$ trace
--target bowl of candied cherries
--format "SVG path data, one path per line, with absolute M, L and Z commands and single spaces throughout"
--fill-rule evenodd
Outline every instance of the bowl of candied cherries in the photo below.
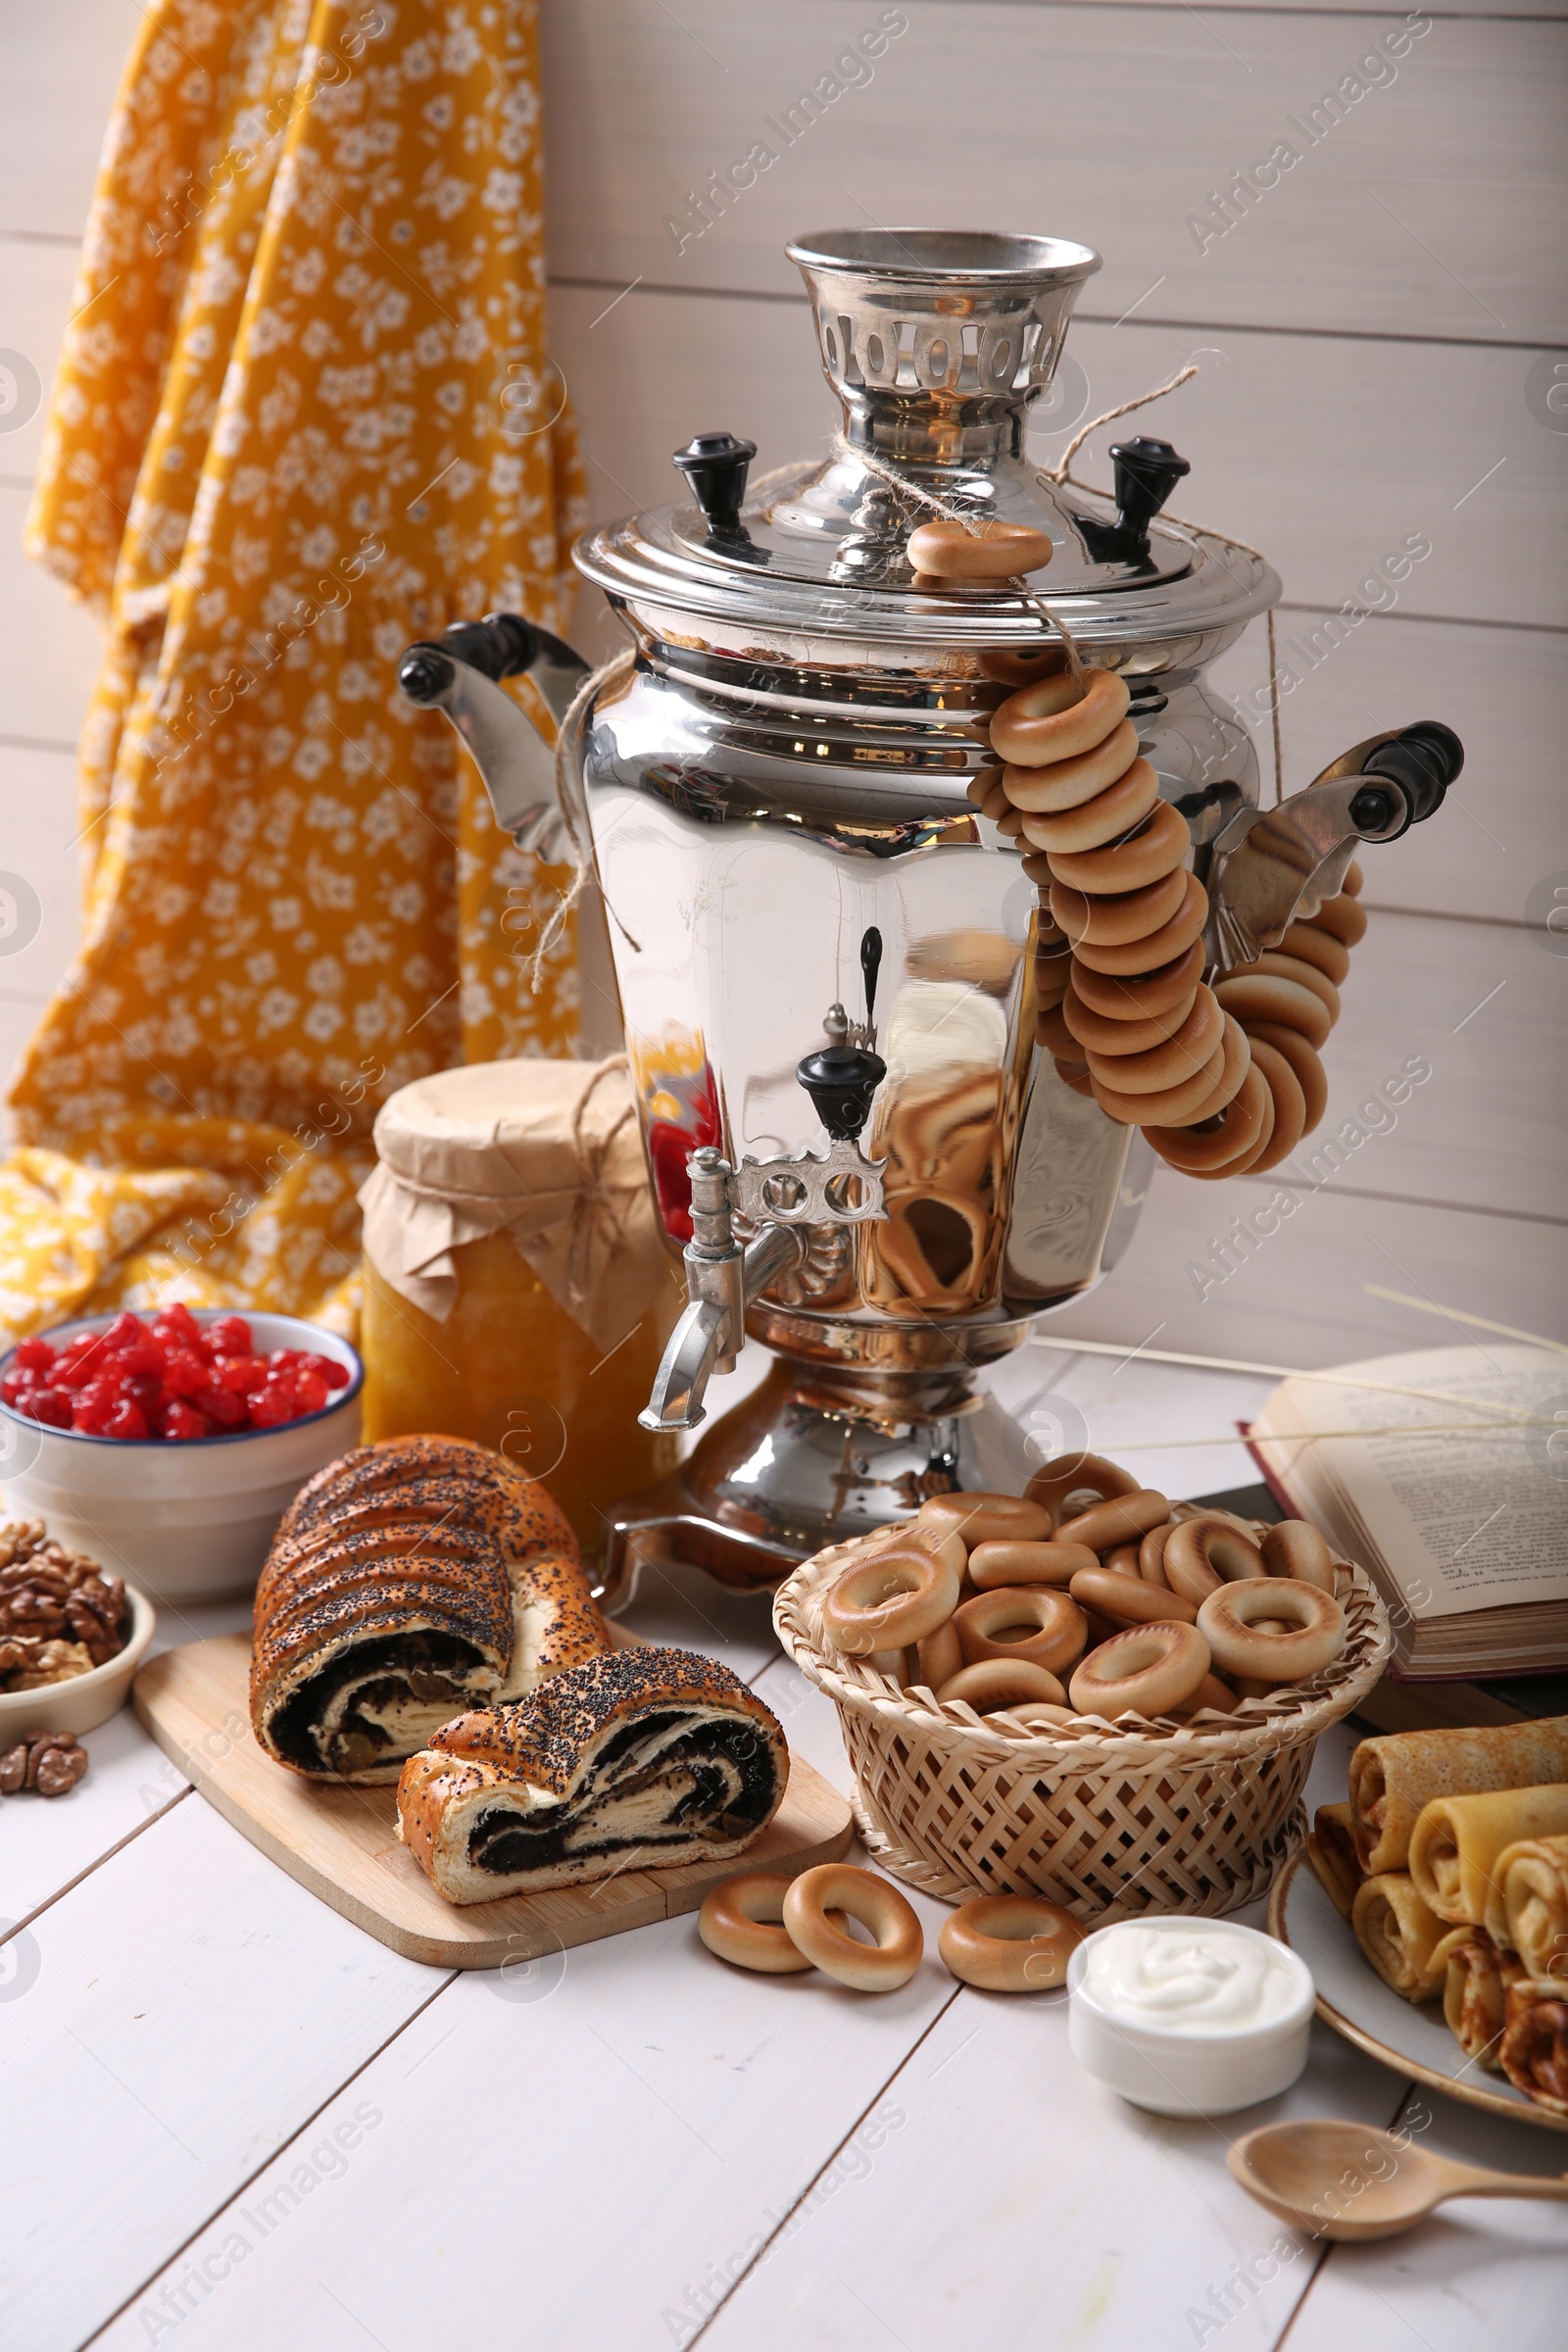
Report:
M 363 1368 L 353 1346 L 323 1327 L 283 1315 L 176 1305 L 86 1318 L 21 1340 L 0 1362 L 0 1477 L 10 1517 L 42 1518 L 65 1544 L 98 1557 L 165 1601 L 215 1600 L 252 1588 L 282 1512 L 304 1480 L 358 1441 Z
M 40 1334 L 20 1341 L 0 1377 L 0 1400 L 20 1414 L 51 1428 L 122 1442 L 155 1439 L 182 1443 L 239 1431 L 272 1429 L 326 1409 L 355 1377 L 353 1363 L 310 1348 L 280 1347 L 260 1353 L 251 1320 L 236 1313 L 218 1313 L 203 1321 L 177 1301 L 146 1320 L 124 1309 L 103 1331 L 83 1327 L 62 1343 Z

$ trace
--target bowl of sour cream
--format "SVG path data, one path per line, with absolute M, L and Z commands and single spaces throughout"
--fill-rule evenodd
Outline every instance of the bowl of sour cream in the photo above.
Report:
M 1310 1973 L 1297 1952 L 1257 1931 L 1224 1920 L 1159 1919 L 1116 1922 L 1095 1932 L 1072 1954 L 1067 1972 L 1069 2047 L 1085 2068 L 1135 2105 L 1165 2115 L 1214 2115 L 1241 2109 L 1275 2095 L 1295 2082 L 1305 2065 L 1315 1992 Z

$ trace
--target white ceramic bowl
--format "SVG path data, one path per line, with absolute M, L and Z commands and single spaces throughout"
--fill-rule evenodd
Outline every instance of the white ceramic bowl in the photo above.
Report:
M 1174 1918 L 1110 1924 L 1074 1948 L 1067 1968 L 1069 2047 L 1086 2069 L 1135 2105 L 1165 2116 L 1209 2116 L 1233 2112 L 1277 2095 L 1297 2080 L 1305 2066 L 1316 1992 L 1309 1970 L 1290 1947 L 1232 1921 Z M 1093 1996 L 1086 1980 L 1096 1942 L 1116 1933 L 1119 1924 L 1178 1938 L 1197 1935 L 1267 1948 L 1268 1957 L 1294 1982 L 1285 2007 L 1265 2022 L 1247 2030 L 1175 2031 L 1109 2011 Z
M 258 1353 L 288 1347 L 331 1357 L 350 1368 L 350 1381 L 322 1410 L 271 1429 L 238 1431 L 192 1441 L 116 1440 L 43 1426 L 0 1403 L 0 1488 L 7 1519 L 43 1519 L 49 1534 L 135 1583 L 165 1605 L 239 1596 L 253 1589 L 282 1511 L 308 1477 L 359 1442 L 364 1369 L 351 1344 L 314 1323 L 275 1313 L 247 1313 Z M 81 1331 L 105 1331 L 116 1317 L 106 1314 L 65 1323 L 41 1335 L 58 1348 Z M 195 1308 L 192 1315 L 203 1324 L 236 1309 Z
M 156 1613 L 146 1596 L 128 1583 L 124 1591 L 131 1609 L 131 1629 L 124 1648 L 106 1663 L 71 1680 L 36 1690 L 0 1692 L 0 1753 L 43 1732 L 68 1732 L 78 1736 L 103 1724 L 123 1704 L 156 1626 Z

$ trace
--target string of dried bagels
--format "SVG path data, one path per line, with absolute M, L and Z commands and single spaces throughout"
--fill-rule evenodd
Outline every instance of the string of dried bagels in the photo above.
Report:
M 1058 615 L 1047 612 L 1068 646 L 1069 669 L 1040 676 L 1040 658 L 999 654 L 987 661 L 990 673 L 1017 687 L 993 714 L 989 740 L 1005 764 L 972 779 L 968 797 L 1004 832 L 1027 845 L 1023 868 L 1041 894 L 1035 970 L 1038 1036 L 1062 1079 L 1121 1123 L 1140 1126 L 1169 1165 L 1206 1180 L 1276 1167 L 1322 1119 L 1328 1094 L 1320 1053 L 1337 1018 L 1351 949 L 1365 933 L 1360 868 L 1352 862 L 1337 897 L 1303 904 L 1279 947 L 1206 984 L 1202 941 L 1209 897 L 1187 863 L 1192 838 L 1180 810 L 1161 799 L 1157 771 L 1142 757 L 1126 680 L 1108 669 L 1084 668 Z M 907 541 L 917 588 L 1014 580 L 1050 562 L 1048 535 L 1021 525 L 951 517 L 918 526 Z

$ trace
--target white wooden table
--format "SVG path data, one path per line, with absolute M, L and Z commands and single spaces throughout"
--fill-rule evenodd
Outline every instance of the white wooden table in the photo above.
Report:
M 1411 2088 L 1318 2027 L 1309 2070 L 1284 2100 L 1219 2124 L 1158 2120 L 1130 2108 L 1081 2072 L 1067 2051 L 1063 1994 L 1015 2001 L 957 1986 L 934 1954 L 942 1906 L 920 1902 L 930 1955 L 903 1992 L 872 2000 L 810 1979 L 752 1979 L 712 1961 L 685 1917 L 499 1976 L 447 1974 L 399 1959 L 298 1887 L 207 1806 L 125 1712 L 89 1738 L 90 1776 L 67 1800 L 0 1804 L 0 1910 L 16 1924 L 0 1953 L 0 2336 L 10 2352 L 177 2344 L 180 2352 L 424 2352 L 441 2337 L 569 2352 L 706 2345 L 713 2352 L 945 2352 L 956 2343 L 1148 2352 L 1223 2341 L 1227 2352 L 1290 2343 L 1292 2352 L 1560 2346 L 1568 2217 L 1544 2205 L 1469 2202 L 1387 2246 L 1323 2248 L 1290 2238 L 1229 2180 L 1227 2139 L 1277 2112 L 1411 2123 L 1429 2146 L 1525 2172 L 1560 2169 L 1568 2144 Z M 1052 1351 L 1013 1361 L 1008 1401 L 1027 1418 L 1032 1390 L 1083 1410 L 1094 1439 L 1174 1494 L 1247 1483 L 1246 1455 L 1213 1440 L 1268 1384 Z M 724 1658 L 768 1697 L 795 1746 L 841 1787 L 849 1780 L 833 1708 L 779 1655 L 764 1607 L 663 1578 L 645 1587 L 633 1622 Z M 163 1619 L 161 1640 L 186 1641 L 244 1621 L 237 1608 Z M 1349 1733 L 1321 1742 L 1312 1797 L 1342 1793 Z M 1235 2269 L 1274 2248 L 1267 2283 L 1239 2295 Z

